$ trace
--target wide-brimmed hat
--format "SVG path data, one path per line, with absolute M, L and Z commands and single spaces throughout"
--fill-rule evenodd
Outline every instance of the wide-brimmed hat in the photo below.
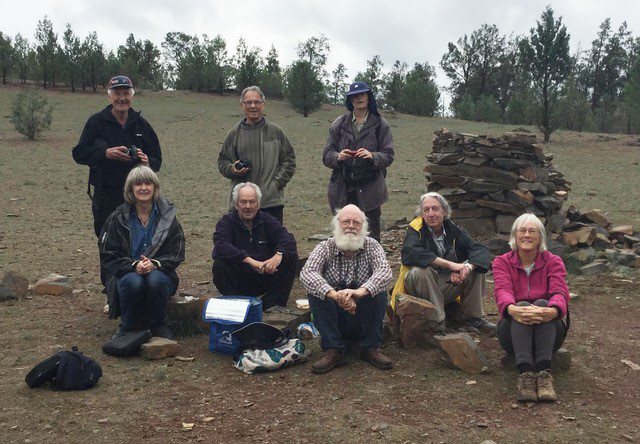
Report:
M 118 75 L 120 76 L 116 76 L 112 77 L 108 84 L 108 89 L 112 89 L 121 87 L 126 88 L 133 88 L 133 86 L 132 82 L 128 77 L 123 75 Z
M 368 104 L 369 112 L 373 114 L 378 116 L 380 115 L 377 109 L 377 103 L 374 95 L 369 86 L 366 82 L 362 81 L 358 81 L 350 84 L 348 92 L 346 93 L 345 102 L 346 107 L 349 111 L 353 111 L 354 108 L 351 102 L 350 96 L 356 95 L 362 93 L 367 93 L 369 98 Z

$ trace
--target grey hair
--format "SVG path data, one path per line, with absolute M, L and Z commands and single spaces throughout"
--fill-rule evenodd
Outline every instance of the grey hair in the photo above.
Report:
M 258 93 L 263 101 L 266 101 L 265 96 L 264 94 L 258 86 L 253 85 L 253 86 L 246 87 L 242 92 L 241 95 L 241 103 L 243 102 L 245 97 L 246 93 L 250 91 L 254 91 Z
M 131 94 L 132 98 L 135 94 L 135 92 L 134 88 L 127 88 L 117 87 L 119 88 L 114 88 L 108 89 L 108 95 L 111 96 L 113 95 L 113 91 L 116 89 L 127 89 L 131 90 Z
M 425 199 L 430 197 L 437 199 L 440 203 L 445 214 L 445 219 L 450 219 L 452 211 L 449 203 L 446 198 L 445 198 L 440 194 L 436 192 L 427 192 L 421 196 L 419 201 L 419 205 L 416 211 L 416 216 L 422 214 L 422 205 Z
M 356 207 L 358 210 L 361 218 L 362 224 L 362 233 L 366 236 L 370 235 L 369 228 L 369 223 L 368 219 L 363 211 Z M 332 232 L 336 230 L 339 225 L 339 218 L 341 214 L 344 207 L 336 211 L 335 215 L 331 221 L 331 228 Z
M 124 187 L 124 199 L 128 204 L 133 205 L 136 200 L 133 191 L 133 186 L 143 183 L 151 183 L 154 185 L 153 202 L 157 201 L 160 195 L 160 185 L 158 177 L 152 169 L 146 166 L 141 165 L 132 169 L 127 176 Z
M 547 250 L 546 233 L 544 226 L 542 222 L 536 215 L 529 213 L 525 213 L 518 217 L 514 222 L 511 229 L 509 241 L 509 244 L 512 250 L 517 250 L 516 236 L 516 232 L 522 227 L 529 222 L 533 222 L 536 227 L 539 231 L 540 235 L 540 242 L 538 246 L 538 251 L 543 251 Z
M 259 204 L 261 202 L 262 194 L 261 190 L 260 190 L 259 186 L 251 182 L 243 182 L 238 184 L 233 188 L 232 193 L 232 202 L 234 207 L 237 205 L 238 195 L 241 189 L 245 187 L 251 187 L 255 192 Z

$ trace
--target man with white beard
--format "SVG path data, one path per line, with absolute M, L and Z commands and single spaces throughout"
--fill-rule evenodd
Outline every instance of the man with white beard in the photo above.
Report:
M 315 324 L 321 335 L 321 346 L 324 351 L 323 356 L 312 364 L 312 372 L 318 374 L 326 373 L 337 367 L 346 363 L 344 339 L 359 340 L 361 348 L 361 359 L 380 369 L 386 370 L 392 368 L 392 361 L 381 352 L 383 319 L 387 306 L 387 287 L 391 282 L 392 274 L 383 249 L 377 241 L 368 236 L 368 223 L 364 213 L 356 205 L 348 205 L 337 212 L 332 221 L 333 237 L 321 243 L 313 250 L 300 274 L 300 280 L 309 294 L 309 301 Z

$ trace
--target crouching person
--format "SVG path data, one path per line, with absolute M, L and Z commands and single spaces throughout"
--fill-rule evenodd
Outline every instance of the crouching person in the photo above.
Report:
M 160 184 L 157 176 L 149 167 L 141 166 L 131 170 L 126 179 L 124 189 L 125 203 L 117 207 L 104 224 L 99 240 L 101 274 L 105 277 L 111 319 L 121 316 L 121 324 L 113 338 L 123 336 L 127 331 L 150 328 L 153 335 L 170 339 L 176 339 L 166 323 L 166 314 L 169 298 L 176 292 L 179 280 L 175 270 L 185 258 L 185 240 L 181 226 L 176 217 L 176 209 L 167 199 L 160 195 Z
M 382 341 L 383 319 L 387 305 L 386 290 L 392 279 L 392 274 L 383 249 L 377 241 L 367 236 L 368 232 L 368 224 L 364 213 L 354 205 L 348 205 L 337 212 L 332 221 L 333 237 L 321 243 L 313 250 L 300 274 L 301 282 L 309 294 L 310 307 L 318 330 L 321 336 L 321 346 L 324 351 L 323 356 L 312 364 L 312 372 L 318 374 L 325 373 L 338 366 L 345 364 L 345 339 L 360 340 L 361 358 L 379 369 L 389 369 L 393 366 L 391 360 L 379 351 Z

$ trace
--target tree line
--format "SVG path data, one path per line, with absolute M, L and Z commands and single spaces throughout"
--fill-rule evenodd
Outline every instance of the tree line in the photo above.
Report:
M 61 85 L 69 86 L 72 91 L 103 88 L 112 76 L 123 73 L 130 76 L 136 87 L 158 89 L 168 88 L 222 94 L 231 90 L 238 91 L 249 85 L 259 84 L 268 97 L 287 99 L 295 109 L 306 116 L 320 107 L 322 103 L 342 103 L 348 82 L 362 80 L 369 83 L 382 107 L 417 115 L 432 116 L 444 113 L 440 100 L 440 91 L 435 80 L 435 68 L 427 62 L 412 65 L 396 60 L 386 72 L 381 57 L 377 54 L 367 61 L 366 69 L 350 79 L 344 64 L 339 63 L 332 72 L 327 71 L 327 56 L 330 50 L 329 40 L 323 35 L 314 36 L 296 46 L 297 59 L 286 68 L 280 65 L 278 52 L 273 44 L 265 57 L 259 47 L 251 46 L 241 37 L 232 56 L 223 36 L 191 35 L 181 32 L 169 32 L 159 47 L 149 40 L 137 40 L 132 33 L 116 50 L 106 50 L 95 31 L 81 39 L 68 23 L 60 40 L 46 16 L 38 23 L 33 44 L 19 33 L 13 38 L 0 32 L 0 70 L 4 84 L 10 76 L 22 83 L 38 82 L 45 88 Z M 551 133 L 559 128 L 582 131 L 639 133 L 640 127 L 640 38 L 632 36 L 625 21 L 615 30 L 608 18 L 603 21 L 590 48 L 570 54 L 569 46 L 570 36 L 561 18 L 556 18 L 552 7 L 547 7 L 528 34 L 503 36 L 496 26 L 487 24 L 449 44 L 439 64 L 450 81 L 451 111 L 458 119 L 539 126 L 547 142 Z

